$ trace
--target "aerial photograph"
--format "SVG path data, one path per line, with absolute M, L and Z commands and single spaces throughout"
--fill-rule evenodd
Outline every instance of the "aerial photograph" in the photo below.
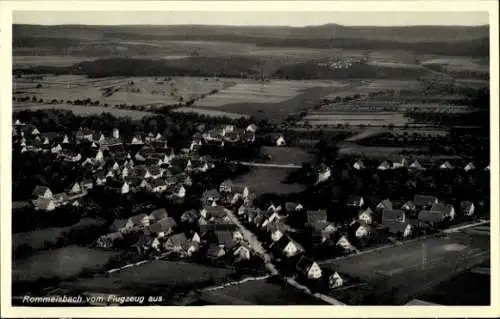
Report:
M 76 11 L 24 11 L 12 12 L 12 226 L 11 307 L 278 305 L 490 306 L 490 28 L 488 12 L 304 12 Z

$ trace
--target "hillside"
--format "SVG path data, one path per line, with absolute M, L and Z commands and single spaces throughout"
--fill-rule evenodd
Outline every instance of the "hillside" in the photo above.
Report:
M 451 55 L 484 56 L 489 54 L 489 26 L 467 27 L 417 26 L 411 27 L 349 27 L 329 24 L 321 26 L 297 27 L 248 27 L 192 25 L 162 26 L 97 26 L 75 25 L 42 26 L 34 25 L 13 25 L 13 46 L 15 55 L 27 55 L 36 53 L 41 55 L 58 54 L 68 54 L 65 50 L 72 49 L 76 55 L 89 55 L 94 51 L 96 56 L 119 54 L 121 50 L 133 55 L 143 55 L 152 49 L 146 42 L 159 42 L 163 45 L 169 41 L 186 41 L 246 43 L 262 47 L 296 47 L 330 49 L 334 48 L 356 50 L 403 50 L 424 53 Z M 162 51 L 161 45 L 155 50 Z

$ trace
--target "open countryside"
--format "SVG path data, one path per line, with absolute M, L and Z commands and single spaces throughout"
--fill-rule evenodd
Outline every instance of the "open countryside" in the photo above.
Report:
M 22 296 L 83 295 L 97 297 L 140 295 L 162 297 L 145 302 L 143 306 L 258 305 L 405 305 L 413 302 L 443 305 L 454 304 L 446 296 L 456 289 L 461 304 L 490 305 L 489 289 L 490 245 L 489 26 L 467 27 L 351 27 L 332 24 L 302 27 L 262 27 L 158 25 L 13 25 L 12 190 L 12 302 L 18 306 Z M 471 285 L 470 273 L 481 283 L 473 298 L 457 285 Z M 117 306 L 106 299 L 85 306 Z

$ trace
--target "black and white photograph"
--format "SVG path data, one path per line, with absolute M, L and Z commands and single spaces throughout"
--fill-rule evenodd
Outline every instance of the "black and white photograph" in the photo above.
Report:
M 7 250 L 9 264 L 2 259 L 2 272 L 9 268 L 10 309 L 48 308 L 62 311 L 70 306 L 83 316 L 86 308 L 107 309 L 160 306 L 183 306 L 182 310 L 205 306 L 401 306 L 394 309 L 413 309 L 405 306 L 495 306 L 492 281 L 493 243 L 498 243 L 498 194 L 498 156 L 498 104 L 493 105 L 490 89 L 498 96 L 498 87 L 490 85 L 493 75 L 498 82 L 498 56 L 490 56 L 498 38 L 498 20 L 492 20 L 492 10 L 498 3 L 479 0 L 476 9 L 457 11 L 449 1 L 449 10 L 380 10 L 335 10 L 334 3 L 322 10 L 320 4 L 307 11 L 289 10 L 283 2 L 281 10 L 202 10 L 192 3 L 189 10 L 170 10 L 166 3 L 159 9 L 121 10 L 118 2 L 108 2 L 105 8 L 74 9 L 60 1 L 45 10 L 11 10 L 11 109 L 2 105 L 2 126 L 9 138 L 2 139 L 2 193 L 7 192 L 2 205 L 2 257 Z

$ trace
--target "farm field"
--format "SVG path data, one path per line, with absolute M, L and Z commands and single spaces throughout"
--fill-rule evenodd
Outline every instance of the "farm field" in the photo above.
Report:
M 232 300 L 236 299 L 237 300 L 255 305 L 327 305 L 327 304 L 318 299 L 314 298 L 291 287 L 285 287 L 278 284 L 272 283 L 267 280 L 255 280 L 240 284 L 226 287 L 213 291 L 207 291 L 203 293 L 203 297 L 209 299 L 213 302 L 220 300 L 220 304 L 224 304 L 225 299 L 229 297 Z
M 54 99 L 61 100 L 90 99 L 104 104 L 115 105 L 119 104 L 136 105 L 169 105 L 192 99 L 197 99 L 204 95 L 210 94 L 215 90 L 219 90 L 234 85 L 233 81 L 210 78 L 190 77 L 171 77 L 167 78 L 149 77 L 125 77 L 90 79 L 83 76 L 64 75 L 60 76 L 44 75 L 44 79 L 18 78 L 14 79 L 14 89 L 16 97 L 35 96 L 39 99 L 50 100 Z M 104 93 L 106 88 L 112 89 L 113 93 L 109 95 Z
M 18 55 L 13 55 L 13 59 L 12 63 L 14 68 L 22 68 L 36 66 L 55 66 L 59 67 L 64 66 L 68 66 L 85 61 L 92 61 L 98 58 L 85 57 L 65 56 L 50 55 L 48 56 Z
M 304 117 L 302 121 L 297 122 L 298 125 L 304 125 L 306 122 L 313 126 L 331 125 L 335 126 L 341 124 L 341 125 L 360 126 L 386 126 L 391 124 L 395 126 L 403 126 L 411 121 L 410 119 L 405 117 L 403 114 L 391 112 L 360 112 L 354 110 L 350 112 L 343 111 L 334 112 L 335 114 L 328 113 L 308 115 Z
M 44 248 L 44 247 L 57 244 L 58 241 L 64 239 L 64 237 L 71 228 L 71 227 L 56 227 L 52 228 L 47 228 L 29 232 L 16 233 L 12 235 L 12 246 L 13 252 L 23 246 L 28 246 L 32 250 L 36 251 Z
M 13 283 L 20 282 L 33 282 L 42 279 L 48 279 L 52 278 L 67 279 L 79 275 L 81 272 L 91 270 L 99 270 L 109 262 L 110 258 L 119 254 L 115 252 L 99 250 L 76 246 L 69 246 L 63 248 L 40 252 L 27 258 L 13 261 L 12 273 Z
M 288 175 L 288 174 L 295 169 L 281 168 L 252 167 L 249 173 L 240 176 L 233 181 L 236 183 L 245 185 L 257 196 L 266 193 L 273 193 L 282 194 L 297 193 L 304 190 L 305 186 L 298 184 L 287 184 L 281 183 Z
M 349 84 L 336 81 L 295 81 L 273 80 L 264 83 L 248 80 L 241 80 L 235 85 L 222 90 L 218 94 L 212 95 L 196 103 L 198 105 L 206 107 L 219 107 L 227 104 L 248 103 L 279 103 L 293 98 L 300 94 L 305 89 L 318 87 L 329 88 L 342 88 Z
M 313 158 L 313 156 L 300 148 L 290 147 L 262 147 L 261 152 L 270 156 L 272 158 L 266 163 L 275 164 L 292 164 L 301 165 L 302 163 L 311 161 Z
M 192 107 L 182 107 L 178 108 L 172 109 L 172 112 L 190 113 L 194 113 L 215 117 L 226 117 L 234 119 L 241 118 L 246 118 L 250 117 L 248 115 L 222 111 L 211 109 L 207 109 Z
M 333 261 L 321 266 L 333 269 L 354 278 L 367 282 L 372 285 L 374 295 L 377 295 L 377 303 L 403 303 L 438 284 L 447 280 L 467 269 L 483 262 L 489 257 L 489 238 L 485 236 L 473 236 L 462 233 L 454 233 L 447 236 L 414 241 L 398 246 Z M 423 257 L 426 262 L 422 263 Z
M 14 107 L 14 111 L 27 110 L 34 111 L 38 110 L 51 109 L 60 109 L 70 111 L 78 115 L 83 116 L 87 116 L 97 114 L 105 113 L 109 113 L 116 117 L 129 117 L 133 119 L 142 119 L 143 117 L 152 115 L 152 113 L 143 111 L 121 109 L 108 107 L 86 106 L 82 106 L 66 104 L 60 105 L 43 105 L 37 104 L 33 105 L 21 106 L 23 104 Z
M 137 292 L 141 290 L 147 291 L 148 289 L 157 288 L 166 293 L 177 288 L 194 288 L 203 285 L 213 285 L 226 279 L 235 272 L 230 269 L 211 267 L 191 263 L 154 260 L 144 264 L 126 269 L 103 276 L 80 280 L 62 285 L 65 288 L 76 291 L 88 291 L 104 293 Z

